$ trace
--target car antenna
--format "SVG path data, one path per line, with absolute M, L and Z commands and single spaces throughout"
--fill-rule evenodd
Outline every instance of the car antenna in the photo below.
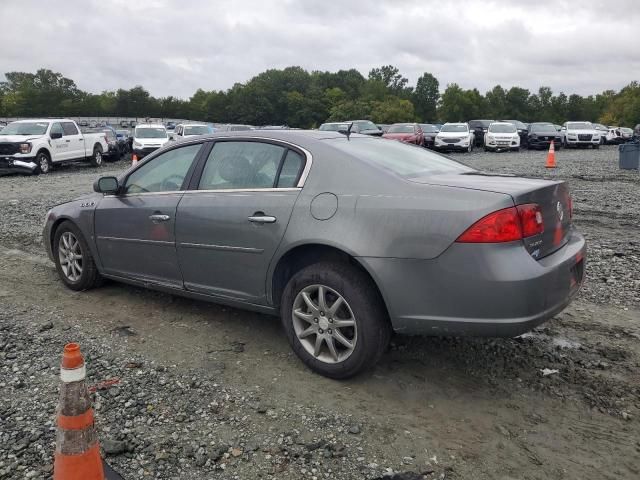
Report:
M 353 126 L 353 122 L 351 122 L 348 127 L 347 130 L 338 130 L 338 132 L 346 136 L 349 141 L 350 138 L 351 130 Z

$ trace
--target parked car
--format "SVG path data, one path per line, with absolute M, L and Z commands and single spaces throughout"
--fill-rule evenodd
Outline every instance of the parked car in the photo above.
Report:
M 172 121 L 170 121 L 166 123 L 166 128 L 169 132 L 169 130 L 174 130 L 176 127 L 176 123 Z
M 78 126 L 83 127 L 87 127 L 89 126 L 89 122 L 86 120 L 80 120 L 77 124 Z
M 129 130 L 118 129 L 120 130 L 116 130 L 116 134 L 117 140 L 120 146 L 122 151 L 125 153 L 131 152 L 132 148 L 132 143 L 133 139 Z
M 605 138 L 605 143 L 611 145 L 616 145 L 624 142 L 620 128 L 621 127 L 609 127 L 607 134 Z
M 163 124 L 139 124 L 134 131 L 132 145 L 132 151 L 140 160 L 150 153 L 164 146 L 169 140 L 167 132 Z
M 105 133 L 108 146 L 108 150 L 104 153 L 105 159 L 113 161 L 119 160 L 124 154 L 121 145 L 118 141 L 117 136 L 115 129 L 108 127 L 104 127 L 98 130 Z
M 488 127 L 486 132 L 484 135 L 484 151 L 498 151 L 502 150 L 519 151 L 520 147 L 520 138 L 517 131 L 516 126 L 511 123 L 503 122 L 492 122 Z
M 491 123 L 496 122 L 493 120 L 471 120 L 467 122 L 470 128 L 474 131 L 475 141 L 475 146 L 481 146 L 484 144 L 485 136 Z
M 120 126 L 123 128 L 128 128 L 130 126 L 130 122 L 127 120 L 121 120 L 120 122 Z
M 554 124 L 543 122 L 536 122 L 529 125 L 528 130 L 527 149 L 548 149 L 551 142 L 554 142 L 554 148 L 557 150 L 562 148 L 562 135 L 557 130 Z
M 418 123 L 395 123 L 390 126 L 387 132 L 382 135 L 383 138 L 400 141 L 420 146 L 424 146 L 424 134 Z
M 203 135 L 213 133 L 211 127 L 205 124 L 189 123 L 183 124 L 178 124 L 175 128 L 173 133 L 170 138 L 173 140 L 180 140 L 185 138 L 191 136 Z
M 40 119 L 22 120 L 10 123 L 0 132 L 0 170 L 47 174 L 51 171 L 54 165 L 66 162 L 89 161 L 94 168 L 102 165 L 104 153 L 109 149 L 104 133 L 91 133 L 83 134 L 73 120 L 61 118 L 59 119 Z
M 391 125 L 389 124 L 376 124 L 376 126 L 384 133 L 382 134 L 387 133 L 388 130 Z
M 102 277 L 170 293 L 279 315 L 292 349 L 309 368 L 328 377 L 347 378 L 373 366 L 387 346 L 392 330 L 403 334 L 517 336 L 564 310 L 579 289 L 584 279 L 585 240 L 572 226 L 571 201 L 566 182 L 517 178 L 483 173 L 430 151 L 397 142 L 354 135 L 349 138 L 325 131 L 257 131 L 228 138 L 219 134 L 172 143 L 118 176 L 100 177 L 94 184 L 95 193 L 52 208 L 46 215 L 42 242 L 64 285 L 76 292 L 98 286 Z
M 339 122 L 328 122 L 320 125 L 319 130 L 322 131 L 347 131 L 349 127 L 349 123 Z
M 439 131 L 439 126 L 432 124 L 419 124 L 422 130 L 424 135 L 424 146 L 428 148 L 433 148 L 436 136 Z
M 589 122 L 565 122 L 563 125 L 565 147 L 569 148 L 571 147 L 575 148 L 584 146 L 586 147 L 590 146 L 596 149 L 600 147 L 600 133 L 594 129 L 592 124 Z
M 131 128 L 135 128 L 137 126 L 137 122 L 135 120 L 131 120 L 129 123 L 129 125 Z
M 525 147 L 527 139 L 527 125 L 522 122 L 518 120 L 497 120 L 501 122 L 511 123 L 516 126 L 517 131 L 520 137 L 521 146 Z
M 348 120 L 342 123 L 352 123 L 353 125 L 350 133 L 357 133 L 366 135 L 377 136 L 382 136 L 383 131 L 377 127 L 374 123 L 368 120 Z
M 604 145 L 606 143 L 606 139 L 609 129 L 605 126 L 601 124 L 595 123 L 594 122 L 593 126 L 595 130 L 599 133 L 600 137 L 600 145 Z
M 454 150 L 471 152 L 473 150 L 475 141 L 474 138 L 474 133 L 469 127 L 468 123 L 445 123 L 435 137 L 434 145 L 434 149 L 441 151 L 454 151 Z
M 623 142 L 627 142 L 631 140 L 633 137 L 633 130 L 630 128 L 624 127 L 620 127 L 620 131 Z
M 640 141 L 640 123 L 634 127 L 633 134 L 633 139 L 636 141 Z

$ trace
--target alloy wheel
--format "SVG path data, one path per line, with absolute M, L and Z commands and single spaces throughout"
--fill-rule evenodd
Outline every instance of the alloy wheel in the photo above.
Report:
M 102 163 L 102 153 L 100 150 L 96 150 L 94 154 L 95 161 L 96 165 L 101 165 Z
M 325 363 L 334 364 L 342 362 L 348 358 L 354 351 L 357 341 L 357 327 L 354 314 L 346 299 L 332 288 L 322 285 L 310 285 L 301 290 L 295 298 L 292 311 L 292 318 L 295 334 L 306 351 L 316 359 Z
M 69 231 L 62 233 L 60 238 L 58 247 L 59 260 L 62 271 L 66 278 L 72 282 L 76 282 L 80 280 L 83 270 L 83 254 L 80 243 L 73 233 Z
M 50 165 L 49 162 L 48 158 L 43 154 L 42 153 L 39 157 L 38 161 L 38 165 L 40 172 L 44 174 L 48 173 Z

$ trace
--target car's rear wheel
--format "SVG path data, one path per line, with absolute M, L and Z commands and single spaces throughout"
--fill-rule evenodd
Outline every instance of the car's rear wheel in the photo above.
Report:
M 391 331 L 384 305 L 375 286 L 365 274 L 349 264 L 326 262 L 309 266 L 296 273 L 289 281 L 282 296 L 281 307 L 281 317 L 289 341 L 295 353 L 312 370 L 327 377 L 339 379 L 353 376 L 374 365 L 388 345 Z
M 93 154 L 91 158 L 90 162 L 93 167 L 98 167 L 102 166 L 103 160 L 103 151 L 101 146 L 97 144 L 94 148 Z
M 68 221 L 64 221 L 57 229 L 54 236 L 53 247 L 53 253 L 57 271 L 62 281 L 68 288 L 78 291 L 90 289 L 99 286 L 102 282 L 102 278 L 99 273 L 95 264 L 92 254 L 84 237 L 76 225 Z

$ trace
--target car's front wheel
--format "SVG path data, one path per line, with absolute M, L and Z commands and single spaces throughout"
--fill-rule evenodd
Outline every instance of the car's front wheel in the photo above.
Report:
M 282 296 L 281 317 L 288 339 L 295 353 L 312 370 L 327 377 L 339 379 L 351 377 L 371 367 L 376 363 L 388 344 L 391 332 L 385 307 L 375 286 L 365 274 L 349 264 L 326 262 L 309 266 L 296 273 L 289 281 Z
M 51 170 L 52 163 L 50 158 L 48 154 L 44 152 L 41 152 L 37 154 L 35 161 L 36 167 L 33 173 L 40 174 L 48 174 Z
M 78 227 L 69 221 L 64 221 L 57 229 L 55 233 L 52 247 L 57 271 L 62 281 L 68 288 L 78 291 L 90 289 L 99 286 L 102 280 L 94 261 L 93 257 L 86 241 Z

